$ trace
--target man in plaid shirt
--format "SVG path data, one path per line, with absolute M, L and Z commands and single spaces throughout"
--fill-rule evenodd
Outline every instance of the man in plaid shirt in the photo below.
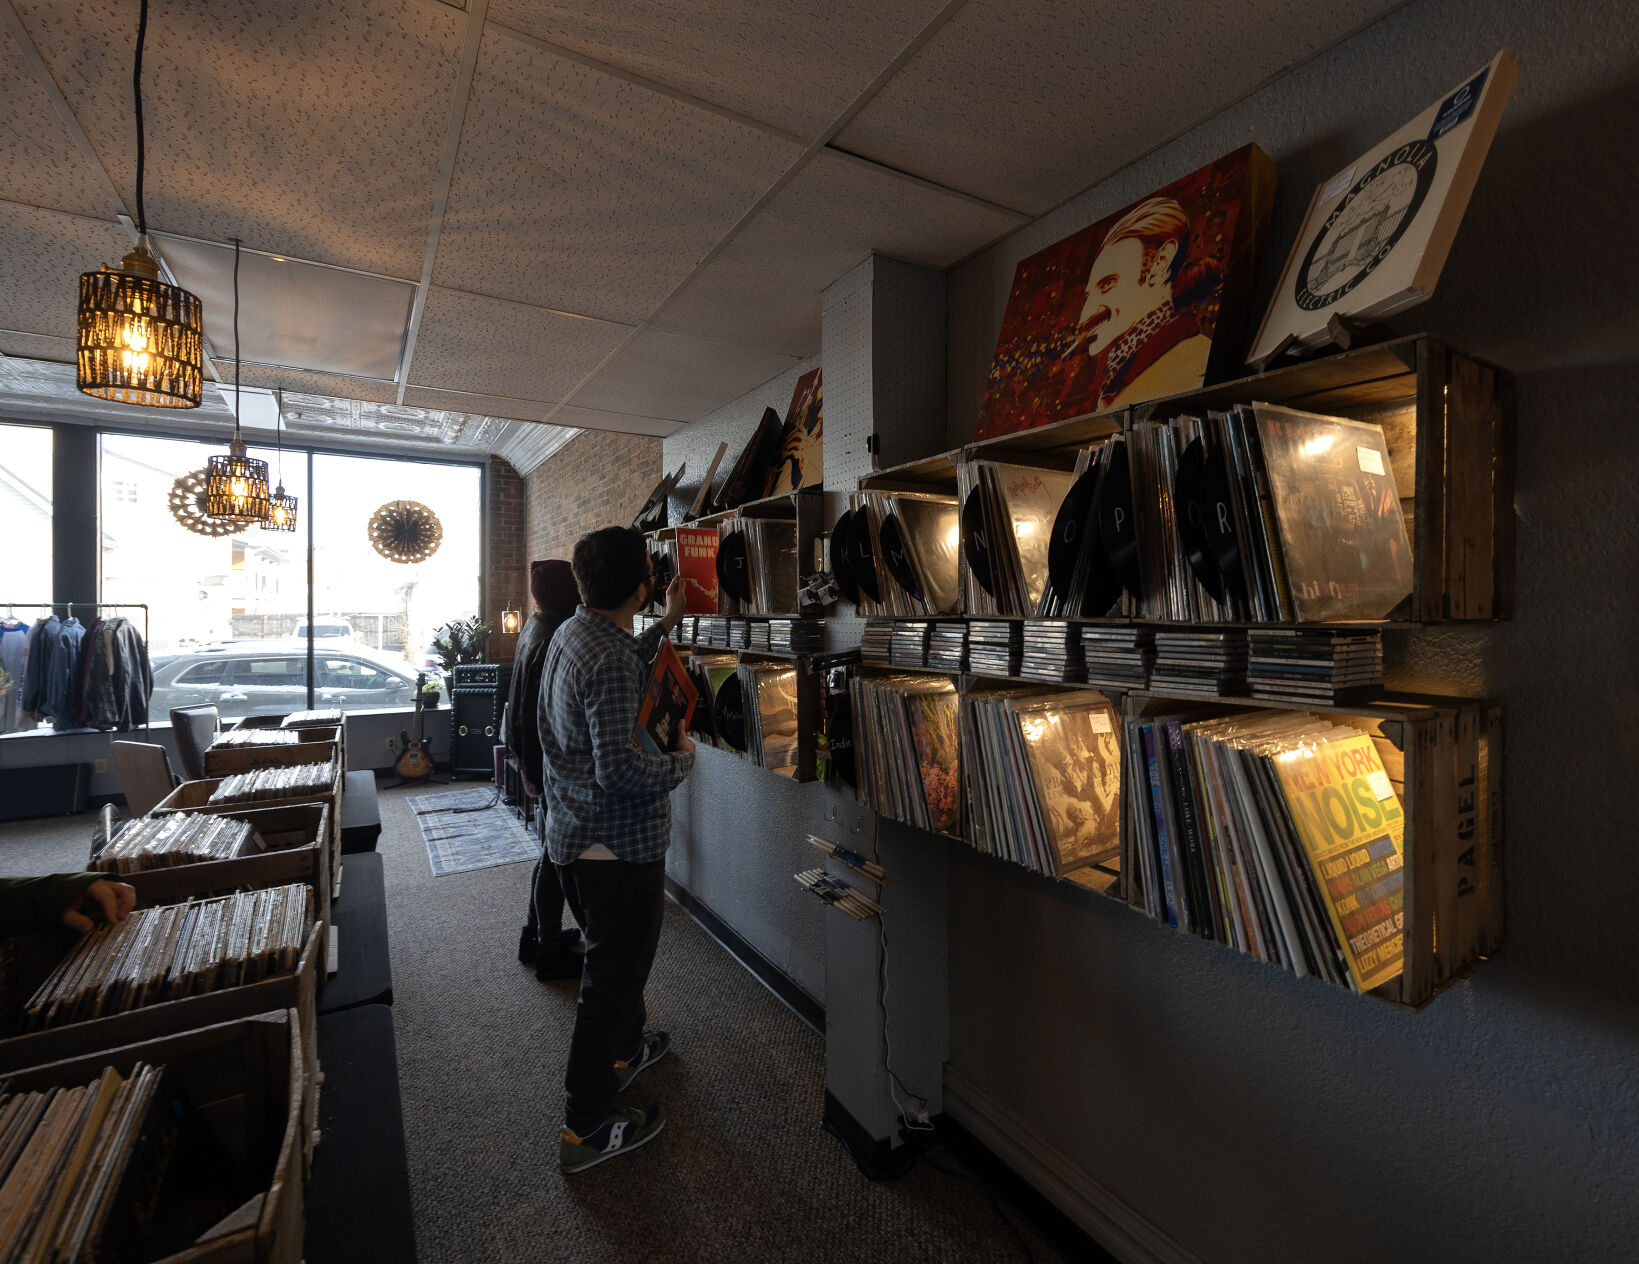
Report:
M 586 951 L 566 1077 L 565 1121 L 560 1142 L 560 1167 L 576 1172 L 641 1146 L 660 1131 L 666 1119 L 659 1106 L 615 1109 L 614 1096 L 668 1050 L 668 1033 L 645 1030 L 644 988 L 656 950 L 663 916 L 664 858 L 670 839 L 670 793 L 694 766 L 694 745 L 684 733 L 677 751 L 662 755 L 647 754 L 633 739 L 639 705 L 659 643 L 684 615 L 684 587 L 680 577 L 667 588 L 665 618 L 638 639 L 628 633 L 634 616 L 653 596 L 654 578 L 644 537 L 630 528 L 611 527 L 590 533 L 575 544 L 571 565 L 583 605 L 554 634 L 542 670 L 538 713 L 547 815 L 546 848 L 585 936 Z

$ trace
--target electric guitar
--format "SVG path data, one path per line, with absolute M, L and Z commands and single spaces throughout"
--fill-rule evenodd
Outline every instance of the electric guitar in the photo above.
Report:
M 401 731 L 402 752 L 395 763 L 395 771 L 402 781 L 411 782 L 425 780 L 431 776 L 434 766 L 429 751 L 431 738 L 423 736 L 423 699 L 422 686 L 426 677 L 424 672 L 417 677 L 413 738 L 408 730 Z

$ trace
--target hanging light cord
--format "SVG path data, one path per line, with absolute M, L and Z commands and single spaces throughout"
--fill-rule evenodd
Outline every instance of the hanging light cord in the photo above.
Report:
M 282 387 L 276 391 L 276 442 L 278 457 L 278 493 L 283 496 L 282 470 Z
M 137 139 L 136 156 L 136 195 L 139 236 L 146 238 L 146 222 L 144 198 L 145 141 L 142 91 L 141 87 L 143 54 L 148 16 L 148 0 L 141 0 L 139 24 L 136 42 L 133 76 L 133 86 Z
M 240 437 L 240 350 L 239 327 L 239 272 L 241 239 L 234 238 L 233 301 L 233 319 L 235 358 L 235 439 Z

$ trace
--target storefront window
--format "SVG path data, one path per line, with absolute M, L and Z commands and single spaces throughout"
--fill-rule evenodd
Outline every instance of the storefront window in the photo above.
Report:
M 0 546 L 0 619 L 11 613 L 24 620 L 43 615 L 43 611 L 25 610 L 7 611 L 5 601 L 49 601 L 53 599 L 52 501 L 53 493 L 53 433 L 49 428 L 0 424 L 0 522 L 5 541 Z

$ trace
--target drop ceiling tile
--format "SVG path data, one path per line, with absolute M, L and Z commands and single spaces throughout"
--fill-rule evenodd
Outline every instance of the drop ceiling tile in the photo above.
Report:
M 147 129 L 146 201 L 150 226 L 212 241 L 241 237 L 251 247 L 413 279 L 422 273 L 431 201 L 449 118 L 467 16 L 448 5 L 375 0 L 320 5 L 287 0 L 169 0 L 151 13 L 144 62 L 144 100 Z M 133 120 L 129 89 L 137 7 L 128 0 L 12 0 L 15 9 L 123 198 L 135 212 Z
M 833 0 L 825 5 L 756 3 L 752 0 L 691 0 L 684 21 L 669 0 L 616 0 L 592 6 L 539 0 L 490 0 L 488 19 L 810 139 L 817 138 L 945 4 L 942 0 Z
M 1400 5 L 1403 0 L 1270 0 L 1266 3 L 1203 5 L 1197 0 L 1157 0 L 1141 5 L 1087 5 L 1080 0 L 970 0 L 846 126 L 833 143 L 849 151 L 1036 216 L 1232 103 L 1286 68 L 1294 66 Z
M 551 422 L 555 425 L 649 436 L 666 436 L 681 428 L 684 423 L 661 418 L 629 415 L 566 405 L 551 415 Z
M 7 331 L 0 331 L 0 356 L 4 356 L 67 364 L 74 362 L 76 357 L 76 339 L 45 336 Z
M 665 418 L 681 422 L 693 420 L 741 396 L 796 364 L 796 357 L 684 337 L 651 329 L 644 331 L 624 346 L 572 400 L 576 406 L 618 413 Z
M 117 266 L 131 245 L 128 235 L 117 224 L 0 201 L 0 319 L 0 329 L 71 339 L 75 338 L 79 275 L 104 265 Z
M 0 118 L 6 119 L 6 143 L 0 147 L 0 189 L 7 200 L 98 217 L 112 216 L 116 210 L 91 164 L 74 143 L 18 43 L 7 30 L 0 28 Z
M 405 404 L 426 409 L 458 411 L 496 416 L 515 420 L 539 422 L 553 409 L 553 403 L 462 392 L 437 390 L 410 385 L 405 392 Z
M 284 390 L 289 395 L 298 394 L 381 404 L 396 402 L 397 389 L 394 383 L 358 378 L 257 365 L 247 363 L 242 368 L 241 379 L 242 385 Z M 230 391 L 233 379 L 233 366 L 231 360 L 217 360 L 217 368 Z
M 944 269 L 1025 222 L 1022 218 L 845 156 L 823 150 L 669 301 L 653 322 L 657 328 L 800 357 L 819 352 L 819 291 L 872 252 Z
M 564 399 L 631 332 L 625 326 L 583 317 L 570 316 L 536 307 L 432 287 L 408 372 L 411 385 L 550 402 Z
M 439 243 L 434 280 L 438 285 L 633 323 L 645 318 L 799 155 L 796 145 L 552 55 L 530 44 L 489 32 L 481 48 Z

